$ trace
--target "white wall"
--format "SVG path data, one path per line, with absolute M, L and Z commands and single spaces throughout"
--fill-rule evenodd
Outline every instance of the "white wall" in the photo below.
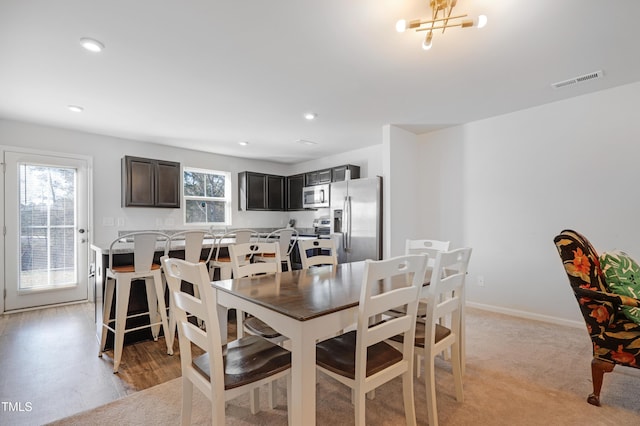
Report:
M 552 239 L 563 229 L 570 228 L 584 234 L 600 252 L 617 248 L 624 250 L 640 259 L 640 234 L 639 230 L 640 200 L 636 194 L 639 180 L 640 134 L 637 100 L 640 96 L 640 82 L 419 136 L 423 164 L 422 177 L 426 182 L 430 170 L 439 170 L 438 177 L 431 176 L 431 180 L 440 182 L 437 199 L 440 206 L 422 209 L 429 214 L 422 223 L 425 233 L 440 238 L 447 238 L 473 248 L 468 283 L 467 301 L 507 312 L 513 311 L 534 317 L 552 317 L 583 323 Z M 442 194 L 446 182 L 455 182 L 453 188 L 464 198 Z M 428 184 L 422 192 L 425 204 L 435 193 Z M 477 283 L 480 276 L 484 277 L 485 287 L 480 287 Z M 453 166 L 451 159 L 460 160 Z M 446 217 L 447 212 L 454 212 L 451 217 Z
M 417 229 L 412 239 L 430 239 L 450 241 L 452 247 L 462 247 L 464 242 L 464 226 L 463 215 L 465 210 L 464 163 L 464 147 L 463 143 L 465 127 L 457 126 L 452 128 L 418 137 L 419 144 L 418 155 L 420 159 L 416 181 L 420 184 L 419 191 L 418 203 L 419 216 L 417 220 Z
M 384 157 L 383 166 L 386 179 L 383 183 L 384 208 L 383 251 L 384 259 L 404 254 L 406 238 L 416 238 L 419 225 L 419 220 L 422 216 L 420 209 L 422 193 L 425 182 L 421 182 L 418 171 L 422 161 L 419 157 L 417 138 L 414 134 L 394 126 L 386 125 L 383 129 L 383 141 Z
M 232 173 L 232 186 L 234 200 L 232 218 L 232 227 L 273 227 L 286 225 L 289 215 L 284 212 L 237 212 L 237 173 L 245 170 L 285 175 L 291 174 L 289 165 L 211 154 L 148 143 L 12 121 L 0 120 L 0 145 L 86 155 L 93 158 L 93 181 L 94 211 L 92 240 L 96 245 L 104 246 L 116 237 L 119 230 L 164 229 L 183 228 L 183 209 L 145 208 L 121 208 L 121 157 L 128 155 L 181 162 L 182 166 L 228 171 Z M 104 217 L 124 220 L 124 226 L 103 226 Z

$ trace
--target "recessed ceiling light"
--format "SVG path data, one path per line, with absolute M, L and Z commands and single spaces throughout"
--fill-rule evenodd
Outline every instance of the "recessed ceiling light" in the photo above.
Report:
M 307 112 L 309 113 L 305 113 L 304 116 L 305 119 L 310 121 L 315 119 L 317 116 L 317 114 L 312 112 Z
M 85 49 L 92 52 L 97 53 L 102 51 L 105 47 L 103 43 L 94 39 L 88 38 L 81 38 L 80 41 L 81 46 Z
M 84 108 L 80 106 L 76 105 L 68 105 L 68 109 L 73 112 L 80 113 L 84 111 Z
M 318 143 L 313 141 L 300 139 L 296 141 L 298 143 L 309 146 L 318 145 L 316 144 Z
M 247 141 L 242 141 L 238 142 L 239 145 L 244 146 L 248 146 L 249 144 L 249 142 Z

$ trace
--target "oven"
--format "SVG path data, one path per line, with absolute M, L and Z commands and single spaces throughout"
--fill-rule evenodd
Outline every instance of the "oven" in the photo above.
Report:
M 314 231 L 318 238 L 330 238 L 330 217 L 322 217 L 314 220 L 313 223 Z

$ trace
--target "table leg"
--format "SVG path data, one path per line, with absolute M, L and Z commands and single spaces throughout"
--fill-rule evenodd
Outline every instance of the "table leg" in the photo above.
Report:
M 220 334 L 221 342 L 223 345 L 227 343 L 228 335 L 228 309 L 218 303 L 217 308 L 217 312 L 220 329 Z
M 316 357 L 315 338 L 308 335 L 311 333 L 301 333 L 291 339 L 292 369 L 291 404 L 288 408 L 291 412 L 292 425 L 300 425 L 311 426 L 315 425 L 316 417 L 316 368 L 315 361 Z

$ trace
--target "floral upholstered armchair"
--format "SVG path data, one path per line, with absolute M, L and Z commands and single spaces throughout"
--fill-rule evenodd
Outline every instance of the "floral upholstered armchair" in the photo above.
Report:
M 593 392 L 586 400 L 593 405 L 600 406 L 600 394 L 604 373 L 611 372 L 616 364 L 640 368 L 640 325 L 628 319 L 620 310 L 621 306 L 640 307 L 640 300 L 630 297 L 614 294 L 609 292 L 601 269 L 598 254 L 586 238 L 573 230 L 565 230 L 553 239 L 561 258 L 571 286 L 584 318 L 593 346 L 593 358 L 591 365 L 593 384 Z

